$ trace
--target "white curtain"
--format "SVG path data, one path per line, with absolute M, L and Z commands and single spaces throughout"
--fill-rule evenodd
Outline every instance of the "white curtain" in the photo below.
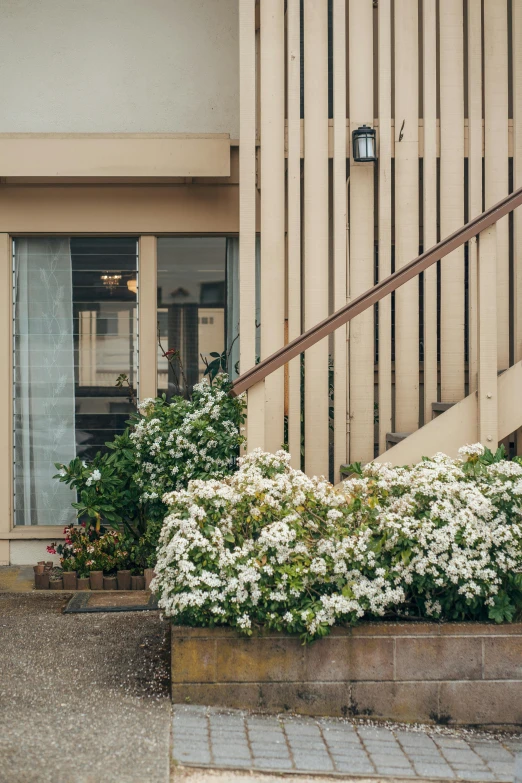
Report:
M 16 239 L 15 246 L 14 381 L 15 439 L 15 525 L 63 525 L 75 520 L 75 512 L 70 505 L 77 497 L 66 485 L 51 478 L 56 473 L 55 462 L 66 463 L 75 457 L 75 395 L 71 255 L 69 238 L 40 238 Z

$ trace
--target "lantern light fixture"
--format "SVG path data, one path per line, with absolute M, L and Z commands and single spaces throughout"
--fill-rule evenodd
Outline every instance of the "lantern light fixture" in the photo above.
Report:
M 376 155 L 376 134 L 374 129 L 366 125 L 364 125 L 353 131 L 352 137 L 353 147 L 353 158 L 354 162 L 374 162 L 377 160 Z

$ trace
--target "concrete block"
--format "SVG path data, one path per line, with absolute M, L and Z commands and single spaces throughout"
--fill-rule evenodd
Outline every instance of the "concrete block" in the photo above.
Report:
M 425 682 L 413 683 L 389 682 L 373 683 L 362 682 L 352 684 L 352 698 L 354 706 L 360 715 L 364 715 L 401 721 L 420 721 L 429 722 L 437 712 L 438 704 L 438 684 Z
M 389 680 L 394 679 L 394 640 L 390 638 L 360 637 L 330 638 L 327 644 L 314 643 L 305 650 L 305 681 L 312 681 Z
M 171 678 L 173 683 L 183 683 L 216 682 L 216 639 L 204 639 L 174 638 L 172 642 L 171 665 Z
M 522 725 L 522 681 L 517 682 L 487 681 L 475 681 L 466 683 L 458 682 L 453 683 L 447 682 L 440 684 L 440 707 L 441 713 L 447 715 L 452 723 L 476 725 L 496 724 L 501 725 L 505 724 Z
M 396 639 L 396 680 L 457 680 L 478 679 L 482 678 L 482 642 L 480 638 L 470 637 L 441 637 L 433 638 L 425 637 L 413 638 L 409 637 Z
M 502 637 L 493 637 L 484 639 L 484 679 L 487 680 L 515 679 L 522 680 L 522 636 L 512 636 Z
M 256 683 L 273 682 L 287 682 L 304 681 L 304 649 L 299 639 L 288 637 L 275 639 L 260 638 L 255 640 L 247 639 L 217 639 L 217 682 L 252 682 Z

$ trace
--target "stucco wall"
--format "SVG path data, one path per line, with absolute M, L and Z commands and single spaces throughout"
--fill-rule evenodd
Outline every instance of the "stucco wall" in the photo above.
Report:
M 238 138 L 238 0 L 37 0 L 2 0 L 0 11 L 0 132 L 157 132 L 230 133 L 233 138 Z

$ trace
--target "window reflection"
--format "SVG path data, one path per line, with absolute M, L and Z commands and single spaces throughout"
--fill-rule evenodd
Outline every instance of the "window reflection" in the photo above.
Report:
M 158 345 L 158 388 L 160 394 L 165 393 L 169 399 L 176 394 L 187 395 L 195 383 L 203 379 L 207 362 L 212 361 L 212 353 L 223 353 L 226 342 L 226 277 L 227 239 L 223 237 L 167 237 L 158 239 L 158 290 L 157 294 L 159 334 L 163 351 L 174 349 L 178 351 L 183 367 L 186 384 L 181 373 L 172 370 Z

